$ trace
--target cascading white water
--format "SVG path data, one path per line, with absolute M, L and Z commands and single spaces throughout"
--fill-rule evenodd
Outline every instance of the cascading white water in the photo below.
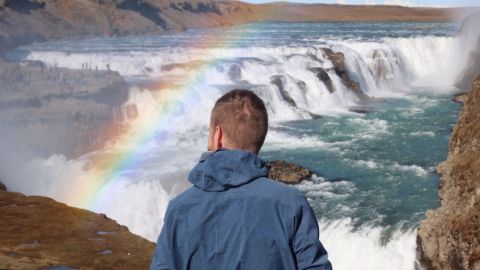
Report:
M 157 51 L 121 52 L 63 52 L 33 51 L 28 54 L 27 59 L 42 61 L 48 65 L 76 69 L 112 69 L 127 77 L 176 82 L 197 74 L 194 66 L 203 63 L 209 66 L 203 75 L 203 87 L 220 89 L 220 92 L 237 87 L 249 88 L 256 91 L 266 102 L 273 120 L 289 120 L 310 117 L 310 113 L 317 114 L 327 114 L 347 111 L 349 107 L 359 105 L 359 98 L 342 81 L 335 71 L 332 62 L 322 49 L 328 47 L 345 55 L 345 68 L 349 77 L 360 84 L 362 92 L 373 97 L 397 96 L 409 92 L 412 87 L 452 86 L 467 61 L 464 54 L 465 48 L 460 48 L 459 37 L 416 37 L 412 38 L 386 38 L 381 41 L 369 41 L 361 42 L 352 40 L 334 41 L 326 41 L 327 45 L 315 47 L 289 47 L 217 48 L 164 48 Z M 317 78 L 316 69 L 320 68 L 326 71 L 335 90 L 330 94 L 327 84 Z M 196 87 L 195 91 L 205 91 Z

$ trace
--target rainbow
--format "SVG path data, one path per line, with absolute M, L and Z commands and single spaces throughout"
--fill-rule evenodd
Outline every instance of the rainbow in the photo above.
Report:
M 157 109 L 140 115 L 139 121 L 133 121 L 130 131 L 119 134 L 107 127 L 104 132 L 108 134 L 114 134 L 111 139 L 118 145 L 128 145 L 128 149 L 108 155 L 99 155 L 88 163 L 93 164 L 94 175 L 87 181 L 82 181 L 81 187 L 75 192 L 79 197 L 75 199 L 80 207 L 95 211 L 102 209 L 102 205 L 107 202 L 109 196 L 107 187 L 118 179 L 119 173 L 123 171 L 137 166 L 139 159 L 148 149 L 149 143 L 155 140 L 155 135 L 169 127 L 170 121 L 175 115 L 179 108 L 178 100 L 188 108 L 195 105 L 194 89 L 205 84 L 205 74 L 212 68 L 219 64 L 219 60 L 215 55 L 214 47 L 205 49 L 204 61 L 189 63 L 185 73 L 174 83 L 163 84 L 161 88 L 169 89 L 164 97 L 158 101 Z M 200 40 L 195 41 L 201 44 L 221 44 L 223 48 L 231 48 L 236 46 L 241 38 L 248 33 L 248 28 L 255 27 L 252 23 L 229 28 L 230 31 L 216 31 Z

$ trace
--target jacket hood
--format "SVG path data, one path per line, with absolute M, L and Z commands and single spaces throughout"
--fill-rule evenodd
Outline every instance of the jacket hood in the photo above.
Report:
M 243 185 L 261 177 L 266 177 L 268 174 L 266 163 L 253 153 L 241 150 L 234 150 L 220 149 L 214 152 L 208 152 L 203 154 L 199 162 L 188 175 L 188 180 L 197 187 L 205 191 L 213 192 L 224 191 L 230 188 Z

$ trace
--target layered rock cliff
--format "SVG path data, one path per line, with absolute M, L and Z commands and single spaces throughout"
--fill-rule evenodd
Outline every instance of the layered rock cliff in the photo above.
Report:
M 1 135 L 0 150 L 4 153 L 10 153 L 10 159 L 14 156 L 45 157 L 55 154 L 63 154 L 68 157 L 74 157 L 101 147 L 114 133 L 120 132 L 126 128 L 125 121 L 127 116 L 134 118 L 135 114 L 125 114 L 128 96 L 128 85 L 117 72 L 89 70 L 72 70 L 57 68 L 46 68 L 42 63 L 34 62 L 9 63 L 0 61 L 0 131 Z
M 480 75 L 480 31 L 478 27 L 480 20 L 480 12 L 468 17 L 463 23 L 460 35 L 460 40 L 464 46 L 474 48 L 468 55 L 467 64 L 458 81 L 457 86 L 462 93 L 472 89 L 468 94 L 457 96 L 456 101 L 464 103 L 464 107 L 460 115 L 459 120 L 453 131 L 449 145 L 448 159 L 436 168 L 441 176 L 440 188 L 439 192 L 441 201 L 440 208 L 428 211 L 426 220 L 421 223 L 418 231 L 417 246 L 420 261 L 426 269 L 480 269 Z
M 67 206 L 48 198 L 36 196 L 27 196 L 17 193 L 8 192 L 0 189 L 0 269 L 139 269 L 148 269 L 155 245 L 147 240 L 130 233 L 128 229 L 103 215 Z
M 441 176 L 440 191 L 441 207 L 427 212 L 427 219 L 420 224 L 417 241 L 420 261 L 426 269 L 480 269 L 480 76 L 474 81 L 473 88 L 469 94 L 457 125 L 453 131 L 449 146 L 448 159 L 439 165 L 437 169 Z
M 412 8 L 393 6 L 348 6 L 316 4 L 314 5 L 279 3 L 257 5 L 234 1 L 193 0 L 70 0 L 1 0 L 0 5 L 0 51 L 20 45 L 38 41 L 99 36 L 151 34 L 182 30 L 186 28 L 221 26 L 262 21 L 385 21 L 389 20 L 398 21 L 443 21 L 452 19 L 452 15 L 461 13 L 461 9 Z

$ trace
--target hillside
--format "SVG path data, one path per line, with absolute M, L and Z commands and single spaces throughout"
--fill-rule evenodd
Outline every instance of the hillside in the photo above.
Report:
M 315 4 L 298 4 L 278 3 L 257 5 L 234 1 L 192 0 L 146 0 L 72 0 L 68 1 L 56 0 L 0 0 L 0 50 L 4 50 L 12 47 L 37 41 L 100 36 L 155 34 L 182 30 L 195 27 L 214 27 L 262 21 L 300 21 L 304 22 L 327 21 L 444 21 L 453 19 L 464 10 L 456 9 L 412 8 L 393 6 L 350 6 Z
M 155 245 L 148 241 L 129 232 L 127 228 L 118 224 L 104 215 L 68 206 L 45 197 L 35 196 L 25 196 L 19 193 L 9 192 L 3 190 L 0 183 L 0 242 L 0 269 L 148 269 Z

